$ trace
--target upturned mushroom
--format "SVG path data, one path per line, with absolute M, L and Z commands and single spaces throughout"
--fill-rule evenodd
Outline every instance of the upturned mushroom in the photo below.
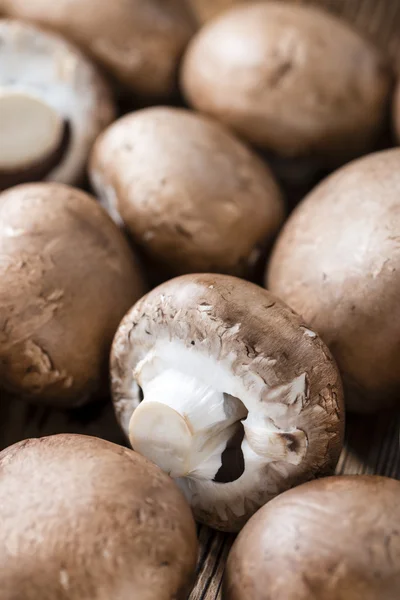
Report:
M 341 476 L 307 483 L 283 494 L 265 506 L 252 518 L 239 535 L 230 553 L 225 572 L 222 596 L 224 600 L 348 600 L 398 600 L 400 587 L 400 537 L 399 532 L 400 510 L 400 482 L 389 478 L 376 476 Z
M 346 407 L 352 411 L 371 412 L 399 404 L 400 384 L 400 306 L 399 302 L 400 274 L 399 234 L 400 230 L 400 149 L 396 148 L 372 154 L 343 167 L 324 181 L 301 202 L 286 222 L 273 250 L 266 278 L 266 287 L 279 296 L 308 322 L 319 333 L 334 355 L 342 375 L 346 393 Z
M 96 142 L 90 163 L 90 176 L 95 190 L 115 220 L 124 225 L 136 243 L 163 272 L 173 275 L 195 272 L 215 271 L 238 275 L 246 275 L 257 261 L 263 247 L 275 234 L 284 217 L 284 205 L 278 186 L 269 169 L 262 161 L 223 126 L 212 120 L 187 110 L 163 107 L 153 107 L 127 115 L 110 126 Z
M 343 428 L 342 388 L 337 369 L 325 345 L 311 329 L 281 301 L 254 284 L 228 276 L 207 274 L 181 276 L 158 287 L 138 302 L 123 319 L 114 340 L 111 357 L 112 392 L 117 416 L 133 448 L 146 456 L 175 478 L 191 504 L 197 520 L 221 530 L 238 531 L 259 507 L 284 490 L 309 479 L 331 473 L 337 461 L 341 447 Z
M 184 57 L 181 81 L 186 98 L 194 108 L 214 117 L 231 127 L 243 138 L 275 156 L 288 159 L 307 158 L 316 170 L 334 167 L 371 149 L 384 122 L 387 111 L 391 82 L 390 70 L 376 49 L 345 22 L 315 7 L 298 5 L 287 2 L 258 2 L 236 6 L 222 13 L 201 28 L 190 43 Z
M 14 187 L 0 194 L 0 388 L 1 392 L 59 406 L 73 406 L 89 400 L 94 393 L 104 393 L 107 383 L 107 363 L 112 340 L 122 316 L 145 291 L 135 258 L 122 234 L 95 199 L 79 190 L 58 183 L 33 183 Z
M 115 110 L 108 86 L 91 62 L 73 46 L 60 37 L 28 24 L 11 20 L 0 20 L 0 190 L 21 183 L 42 180 L 50 180 L 70 184 L 79 182 L 84 173 L 89 152 L 96 137 L 114 118 Z
M 186 5 L 186 0 L 62 0 L 0 0 L 0 11 L 5 15 L 33 22 L 55 31 L 76 43 L 85 53 L 93 58 L 112 78 L 137 95 L 148 97 L 165 97 L 170 95 L 176 90 L 177 70 L 180 59 L 186 45 L 195 30 L 194 18 Z
M 189 506 L 170 478 L 143 457 L 126 448 L 92 437 L 66 434 L 37 439 L 24 440 L 0 453 L 0 503 L 1 507 L 0 570 L 1 600 L 124 600 L 129 598 L 137 600 L 186 600 L 193 579 L 197 558 L 197 544 L 195 524 Z

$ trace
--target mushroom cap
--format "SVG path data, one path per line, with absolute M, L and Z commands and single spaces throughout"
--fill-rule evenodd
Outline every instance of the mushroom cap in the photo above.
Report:
M 400 517 L 400 482 L 385 477 L 371 476 L 342 476 L 309 482 L 283 494 L 265 506 L 250 520 L 235 542 L 229 556 L 225 573 L 223 597 L 227 600 L 309 600 L 310 598 L 331 600 L 397 600 L 400 587 L 400 538 L 398 528 Z
M 1 251 L 0 272 L 0 387 L 9 393 L 29 399 L 59 405 L 75 405 L 89 399 L 106 381 L 108 355 L 113 337 L 121 319 L 130 306 L 145 292 L 135 259 L 123 235 L 95 199 L 81 191 L 58 183 L 37 183 L 18 186 L 0 193 L 0 243 Z
M 372 145 L 386 113 L 391 77 L 377 50 L 346 24 L 337 18 L 314 7 L 294 5 L 290 3 L 267 2 L 241 5 L 224 12 L 204 26 L 191 41 L 184 58 L 181 81 L 185 95 L 191 105 L 202 112 L 212 115 L 231 127 L 244 138 L 262 148 L 285 157 L 302 156 L 318 158 L 322 164 L 334 165 L 362 153 Z
M 200 386 L 209 386 L 206 393 L 214 400 L 219 393 L 223 397 L 225 414 L 216 426 L 223 426 L 225 421 L 235 427 L 240 440 L 230 440 L 206 470 L 200 468 L 177 480 L 190 502 L 197 520 L 222 530 L 237 531 L 259 507 L 284 490 L 309 479 L 332 473 L 340 453 L 343 430 L 343 411 L 341 383 L 336 366 L 323 342 L 281 301 L 265 290 L 251 283 L 228 276 L 208 274 L 196 274 L 179 277 L 163 284 L 142 298 L 124 317 L 114 339 L 111 356 L 112 393 L 118 419 L 128 436 L 130 421 L 144 404 L 152 383 L 158 376 L 173 372 L 177 379 L 191 376 Z M 196 418 L 201 420 L 219 408 L 207 399 L 198 407 L 186 404 L 183 409 L 189 429 L 197 427 Z M 236 424 L 231 417 L 235 403 L 241 406 Z M 229 476 L 229 452 L 223 453 L 232 446 L 232 470 L 237 474 Z M 149 446 L 158 444 L 155 429 L 148 441 Z M 161 401 L 168 390 L 165 385 L 157 399 Z M 190 420 L 189 416 L 197 411 L 201 414 Z M 143 387 L 144 399 L 141 404 L 141 391 Z
M 25 23 L 6 19 L 0 21 L 0 102 L 4 101 L 4 96 L 10 96 L 9 111 L 15 110 L 15 123 L 10 124 L 10 118 L 0 119 L 1 155 L 5 154 L 6 140 L 14 143 L 18 135 L 23 136 L 16 149 L 25 153 L 29 147 L 33 152 L 26 157 L 26 164 L 18 164 L 18 154 L 13 157 L 17 165 L 14 170 L 11 165 L 0 166 L 0 189 L 21 183 L 43 179 L 69 184 L 77 183 L 83 176 L 89 152 L 96 137 L 115 118 L 115 109 L 108 86 L 95 67 L 79 50 L 57 35 L 46 32 L 35 26 Z M 39 128 L 37 110 L 32 117 L 24 106 L 18 113 L 14 96 L 19 99 L 24 98 L 26 103 L 38 103 L 62 125 L 49 141 L 48 154 L 35 156 L 39 142 L 37 138 L 52 125 L 46 119 Z M 0 113 L 5 114 L 4 104 L 0 104 Z M 27 137 L 32 128 L 31 138 Z M 8 153 L 13 149 L 7 147 Z
M 197 544 L 195 524 L 189 507 L 171 479 L 144 458 L 130 450 L 95 437 L 67 434 L 61 434 L 45 438 L 25 440 L 10 447 L 0 454 L 0 502 L 1 506 L 0 583 L 2 600 L 76 600 L 101 600 L 134 598 L 138 600 L 168 600 L 173 597 L 182 600 L 187 597 L 197 560 Z
M 34 22 L 56 31 L 75 42 L 118 81 L 139 95 L 163 97 L 172 93 L 176 86 L 177 68 L 181 55 L 195 28 L 192 16 L 186 6 L 185 0 L 111 0 L 41 0 L 0 0 L 0 9 L 6 15 Z
M 274 248 L 268 270 L 266 286 L 285 301 L 319 333 L 334 355 L 342 374 L 346 392 L 346 407 L 354 411 L 367 412 L 398 403 L 400 388 L 400 372 L 398 367 L 400 360 L 400 308 L 398 300 L 400 281 L 400 255 L 398 242 L 400 227 L 400 149 L 391 149 L 364 157 L 342 168 L 325 180 L 300 203 L 286 223 Z
M 97 193 L 116 220 L 120 217 L 134 239 L 152 259 L 174 275 L 190 272 L 216 271 L 239 275 L 246 273 L 260 246 L 276 232 L 283 219 L 284 205 L 278 186 L 269 169 L 259 158 L 224 127 L 215 121 L 187 110 L 163 107 L 153 107 L 124 116 L 109 127 L 99 138 L 94 147 L 90 165 L 91 180 Z

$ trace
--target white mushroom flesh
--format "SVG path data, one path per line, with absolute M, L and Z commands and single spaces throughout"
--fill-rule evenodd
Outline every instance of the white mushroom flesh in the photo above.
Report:
M 9 170 L 21 169 L 34 163 L 42 158 L 46 158 L 51 152 L 56 150 L 62 139 L 64 125 L 59 113 L 41 99 L 30 94 L 15 91 L 11 92 L 6 89 L 0 89 L 0 169 Z

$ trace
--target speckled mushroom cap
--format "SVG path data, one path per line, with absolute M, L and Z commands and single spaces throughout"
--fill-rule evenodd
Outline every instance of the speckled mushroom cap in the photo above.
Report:
M 314 332 L 282 302 L 258 286 L 229 276 L 204 274 L 182 276 L 160 286 L 141 299 L 124 318 L 114 339 L 111 360 L 112 390 L 117 416 L 134 449 L 144 454 L 176 478 L 192 506 L 197 519 L 221 530 L 238 531 L 258 508 L 279 493 L 299 483 L 332 472 L 339 455 L 343 430 L 342 388 L 337 369 L 326 347 Z
M 369 412 L 398 404 L 400 389 L 400 311 L 399 298 L 400 276 L 400 252 L 399 243 L 400 221 L 400 149 L 396 148 L 372 154 L 347 165 L 326 179 L 301 202 L 286 223 L 276 243 L 268 269 L 266 286 L 299 313 L 322 337 L 333 353 L 342 374 L 346 390 L 346 407 L 354 411 Z
M 189 507 L 171 479 L 143 457 L 130 450 L 94 437 L 65 434 L 45 438 L 25 440 L 0 453 L 0 503 L 1 507 L 0 572 L 1 600 L 126 600 L 131 597 L 137 600 L 186 600 L 197 561 L 197 544 L 195 524 Z
M 115 220 L 125 226 L 135 241 L 160 269 L 170 275 L 198 272 L 220 272 L 238 276 L 248 275 L 266 243 L 273 238 L 284 218 L 284 203 L 277 183 L 267 165 L 254 153 L 225 127 L 216 121 L 190 111 L 169 107 L 152 107 L 126 115 L 108 127 L 95 143 L 90 162 L 90 177 L 97 194 Z
M 223 600 L 308 600 L 312 599 L 335 600 L 398 600 L 400 587 L 400 537 L 399 532 L 400 510 L 400 482 L 386 477 L 370 476 L 345 476 L 328 478 L 307 483 L 283 494 L 264 507 L 250 520 L 237 539 L 228 558 L 223 588 Z
M 21 183 L 44 179 L 70 184 L 78 182 L 83 176 L 89 151 L 96 137 L 114 119 L 115 111 L 108 86 L 89 60 L 73 46 L 57 35 L 46 32 L 32 25 L 12 20 L 0 20 L 0 190 Z
M 334 166 L 366 152 L 373 144 L 387 112 L 391 81 L 389 69 L 377 50 L 346 23 L 316 7 L 296 5 L 292 2 L 254 2 L 237 6 L 223 12 L 200 29 L 188 46 L 183 63 L 181 81 L 186 98 L 193 107 L 220 120 L 231 127 L 245 139 L 265 150 L 285 158 L 304 157 L 312 159 L 321 166 Z
M 57 183 L 31 183 L 8 189 L 0 194 L 0 391 L 33 401 L 39 401 L 58 406 L 73 406 L 89 400 L 94 393 L 103 393 L 107 388 L 107 365 L 111 343 L 119 323 L 125 313 L 144 292 L 144 286 L 136 260 L 121 232 L 94 198 L 80 190 Z
M 0 9 L 5 15 L 34 22 L 59 33 L 76 43 L 86 54 L 90 56 L 118 81 L 136 94 L 154 97 L 164 97 L 169 95 L 176 89 L 177 69 L 182 53 L 195 29 L 194 21 L 186 5 L 186 0 L 16 0 L 0 0 Z

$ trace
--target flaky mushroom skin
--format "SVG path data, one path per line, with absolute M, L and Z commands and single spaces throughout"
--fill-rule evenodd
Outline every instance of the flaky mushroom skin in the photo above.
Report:
M 176 275 L 193 272 L 221 272 L 236 275 L 247 275 L 259 255 L 260 249 L 276 232 L 284 217 L 284 206 L 280 191 L 269 168 L 259 158 L 224 127 L 213 120 L 183 109 L 154 107 L 127 115 L 110 126 L 96 142 L 90 163 L 90 174 L 94 188 L 116 221 L 123 223 L 136 242 L 153 261 L 169 274 Z
M 344 476 L 327 478 L 305 484 L 283 494 L 261 509 L 249 522 L 240 534 L 231 550 L 225 572 L 222 598 L 226 600 L 309 600 L 398 600 L 400 585 L 400 538 L 398 525 L 400 518 L 400 482 L 385 477 L 371 476 Z
M 74 185 L 82 182 L 89 153 L 96 138 L 106 126 L 112 122 L 116 115 L 116 110 L 109 86 L 93 64 L 74 46 L 59 36 L 45 31 L 33 25 L 4 18 L 0 23 L 0 95 L 6 93 L 26 94 L 41 101 L 57 114 L 64 124 L 63 133 L 56 148 L 47 157 L 39 157 L 37 161 L 7 172 L 0 169 L 0 190 L 19 184 L 32 181 L 47 180 Z
M 18 186 L 0 194 L 0 244 L 1 250 L 0 273 L 0 388 L 11 394 L 60 406 L 75 405 L 90 399 L 92 394 L 106 390 L 108 355 L 113 337 L 123 315 L 145 291 L 135 258 L 122 234 L 96 200 L 80 190 L 54 183 L 37 183 Z
M 155 600 L 186 599 L 191 585 L 197 558 L 197 542 L 195 525 L 190 509 L 179 491 L 168 476 L 140 455 L 120 446 L 93 437 L 65 434 L 34 440 L 25 440 L 3 451 L 0 455 L 0 501 L 1 505 L 0 584 L 2 600 L 111 600 Z
M 188 11 L 184 0 L 111 0 L 41 0 L 0 0 L 0 9 L 6 15 L 34 22 L 60 33 L 77 44 L 119 82 L 135 93 L 143 96 L 162 97 L 170 95 L 176 89 L 177 70 L 178 64 L 185 47 L 195 29 L 192 16 Z
M 400 277 L 399 233 L 400 229 L 400 149 L 392 149 L 367 156 L 344 167 L 325 180 L 300 204 L 284 226 L 273 251 L 267 275 L 266 285 L 309 322 L 331 349 L 341 371 L 346 391 L 346 407 L 354 411 L 369 412 L 398 404 L 400 389 L 400 306 L 398 300 Z
M 225 483 L 196 478 L 196 472 L 177 480 L 191 503 L 196 519 L 220 530 L 238 531 L 259 507 L 281 492 L 306 480 L 332 473 L 341 449 L 343 429 L 343 411 L 341 382 L 334 362 L 322 341 L 282 302 L 258 286 L 229 276 L 205 274 L 183 276 L 163 284 L 141 299 L 125 316 L 114 339 L 111 357 L 112 392 L 117 416 L 127 436 L 131 417 L 141 401 L 141 392 L 138 383 L 147 365 L 163 361 L 162 368 L 184 370 L 220 391 L 238 398 L 248 411 L 248 416 L 243 421 L 245 435 L 241 446 L 244 462 L 244 471 L 238 479 Z M 254 431 L 265 426 L 267 431 L 259 439 L 259 447 L 266 443 L 273 428 L 274 441 L 282 451 L 281 459 L 261 457 L 254 448 Z
M 246 140 L 281 157 L 306 157 L 317 159 L 321 166 L 334 166 L 368 150 L 372 146 L 386 114 L 391 81 L 388 69 L 376 50 L 345 23 L 315 7 L 295 6 L 291 3 L 265 2 L 234 7 L 218 16 L 203 27 L 190 43 L 184 59 L 181 81 L 186 98 L 194 108 L 217 118 L 231 127 Z

